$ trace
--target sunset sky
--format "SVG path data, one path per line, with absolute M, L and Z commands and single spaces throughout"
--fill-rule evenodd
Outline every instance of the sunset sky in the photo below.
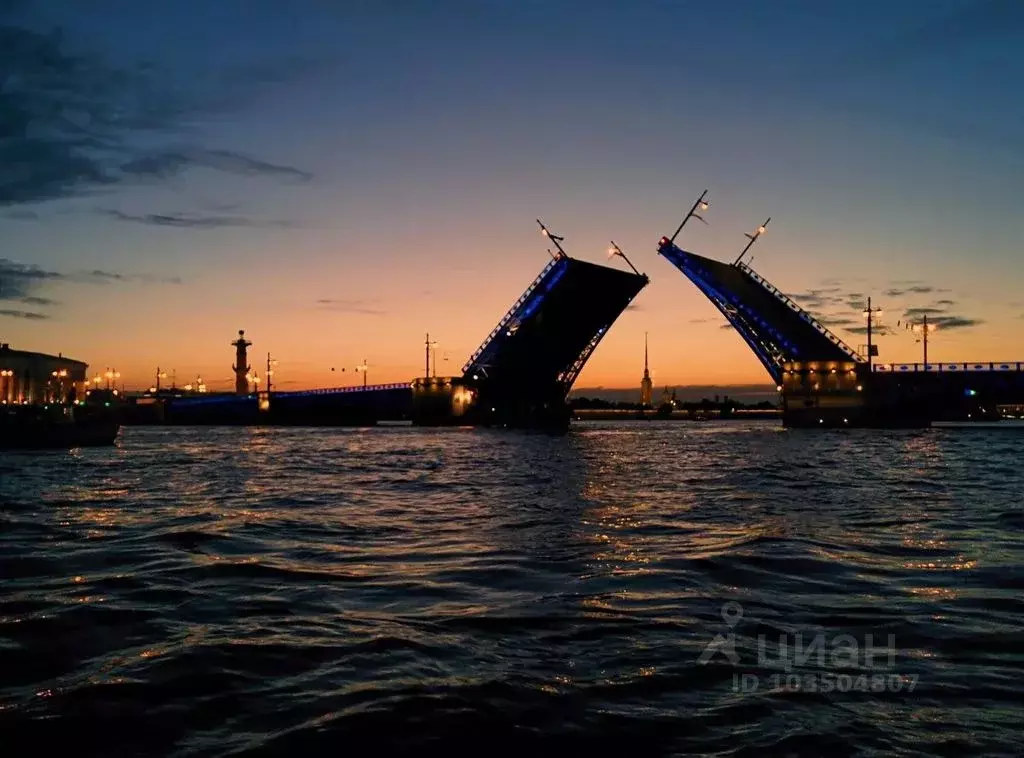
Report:
M 121 372 L 128 387 L 148 387 L 157 365 L 184 382 L 199 374 L 217 390 L 231 386 L 232 338 L 244 327 L 256 362 L 273 351 L 282 387 L 329 386 L 357 381 L 352 369 L 366 358 L 370 383 L 406 380 L 422 373 L 424 332 L 438 340 L 438 373 L 455 373 L 548 259 L 535 217 L 554 229 L 572 256 L 602 263 L 613 239 L 652 280 L 593 355 L 576 386 L 633 387 L 641 377 L 645 331 L 656 385 L 769 382 L 760 364 L 696 288 L 654 251 L 704 188 L 709 189 L 708 225 L 690 224 L 678 242 L 686 249 L 731 261 L 760 221 L 773 219 L 753 251 L 753 268 L 821 316 L 856 348 L 859 300 L 870 294 L 893 330 L 879 341 L 883 361 L 919 361 L 920 347 L 895 321 L 927 312 L 942 325 L 929 346 L 932 360 L 1024 360 L 1024 96 L 1024 3 L 1017 0 L 761 0 L 605 2 L 175 0 L 0 0 L 0 340 L 20 349 L 57 352 Z

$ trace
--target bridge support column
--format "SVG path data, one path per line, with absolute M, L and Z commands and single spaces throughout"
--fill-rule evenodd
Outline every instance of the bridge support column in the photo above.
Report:
M 476 405 L 477 397 L 477 389 L 464 379 L 456 377 L 425 377 L 415 379 L 412 384 L 412 423 L 418 426 L 440 426 L 472 424 L 473 411 Z

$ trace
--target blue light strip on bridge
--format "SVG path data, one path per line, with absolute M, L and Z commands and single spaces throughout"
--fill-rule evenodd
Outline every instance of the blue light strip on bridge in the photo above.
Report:
M 738 332 L 765 367 L 777 384 L 782 378 L 782 368 L 778 361 L 772 357 L 757 330 L 746 323 L 748 317 L 762 326 L 767 333 L 773 336 L 794 355 L 799 355 L 798 349 L 775 328 L 732 293 L 725 295 L 708 281 L 711 275 L 693 263 L 690 257 L 674 245 L 668 245 L 658 250 L 707 296 Z M 736 314 L 730 313 L 725 307 L 726 302 L 738 310 Z
M 486 365 L 491 355 L 498 350 L 506 335 L 502 333 L 504 326 L 512 320 L 522 322 L 532 315 L 566 272 L 568 267 L 568 258 L 562 257 L 552 262 L 541 276 L 541 281 L 534 284 L 527 294 L 527 299 L 516 309 L 509 311 L 492 333 L 488 340 L 472 360 L 468 362 L 463 369 L 464 374 L 481 365 Z
M 275 398 L 282 398 L 325 396 L 390 391 L 411 388 L 410 383 L 391 383 L 374 385 L 316 389 L 285 392 L 271 392 L 271 401 Z M 258 395 L 251 394 L 242 396 L 234 395 L 218 395 L 206 397 L 192 397 L 172 398 L 171 402 L 175 405 L 181 407 L 200 405 L 255 402 Z

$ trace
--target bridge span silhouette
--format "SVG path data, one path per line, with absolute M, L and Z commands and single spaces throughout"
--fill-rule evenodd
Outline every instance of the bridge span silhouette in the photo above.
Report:
M 456 376 L 424 376 L 393 384 L 174 399 L 165 410 L 167 419 L 180 423 L 368 424 L 405 418 L 422 425 L 476 425 L 567 430 L 572 415 L 566 400 L 576 379 L 612 325 L 650 281 L 613 242 L 611 252 L 622 259 L 629 270 L 570 258 L 559 238 L 538 220 L 542 233 L 555 247 L 547 264 L 500 319 Z M 675 243 L 686 224 L 709 206 L 705 190 L 672 235 L 660 238 L 656 252 L 679 270 L 719 310 L 758 359 L 779 391 L 784 425 L 796 427 L 925 427 L 935 421 L 995 419 L 998 405 L 1024 404 L 1024 362 L 990 361 L 896 364 L 880 362 L 870 339 L 871 311 L 868 307 L 868 355 L 863 356 L 796 301 L 756 272 L 744 259 L 771 219 L 758 227 L 739 256 L 728 263 L 682 249 Z
M 541 428 L 558 431 L 567 430 L 571 415 L 566 399 L 576 379 L 612 325 L 649 281 L 616 246 L 613 253 L 625 262 L 629 271 L 572 258 L 560 243 L 565 241 L 539 222 L 542 233 L 555 247 L 547 264 L 508 309 L 463 366 L 461 375 L 442 377 L 427 375 L 404 383 L 241 395 L 225 395 L 175 399 L 164 408 L 164 420 L 179 423 L 215 423 L 360 424 L 407 418 L 420 425 L 474 425 Z
M 780 392 L 784 425 L 798 427 L 925 427 L 936 421 L 997 420 L 998 406 L 1024 403 L 1024 361 L 982 361 L 894 364 L 877 361 L 877 346 L 870 343 L 873 311 L 869 300 L 867 309 L 868 341 L 866 357 L 861 355 L 797 302 L 759 274 L 743 258 L 765 230 L 766 221 L 752 234 L 747 234 L 748 244 L 733 262 L 722 262 L 683 249 L 674 242 L 690 219 L 708 207 L 705 190 L 671 237 L 661 237 L 657 252 L 687 277 L 716 307 L 754 353 Z

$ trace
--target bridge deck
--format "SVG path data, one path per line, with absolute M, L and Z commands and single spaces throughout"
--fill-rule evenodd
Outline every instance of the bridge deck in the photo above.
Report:
M 682 250 L 663 237 L 657 251 L 679 269 L 723 314 L 744 339 L 777 383 L 781 379 L 783 363 L 795 360 L 850 361 L 863 362 L 859 355 L 809 313 L 747 266 L 724 263 Z
M 502 319 L 464 368 L 464 378 L 479 384 L 483 397 L 497 395 L 525 400 L 531 397 L 563 400 L 588 359 L 613 323 L 648 282 L 648 277 L 562 256 L 550 262 Z

